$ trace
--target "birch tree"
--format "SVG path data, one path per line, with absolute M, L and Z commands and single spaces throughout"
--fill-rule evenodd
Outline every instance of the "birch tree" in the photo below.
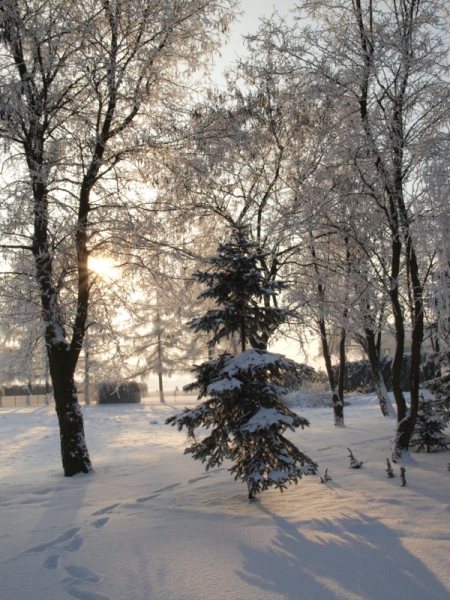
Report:
M 3 0 L 0 11 L 1 51 L 0 132 L 8 147 L 9 168 L 16 170 L 15 185 L 22 197 L 19 230 L 7 240 L 7 245 L 29 251 L 34 257 L 35 279 L 40 299 L 42 322 L 60 430 L 62 460 L 65 476 L 92 470 L 84 434 L 83 419 L 79 406 L 74 381 L 74 373 L 84 340 L 90 295 L 89 254 L 105 245 L 111 209 L 123 225 L 120 233 L 129 238 L 132 209 L 120 193 L 120 182 L 129 179 L 132 161 L 137 154 L 170 143 L 170 121 L 174 118 L 182 89 L 180 78 L 197 67 L 206 53 L 215 47 L 218 33 L 226 29 L 233 1 L 190 0 L 161 2 L 149 0 Z M 17 211 L 14 196 L 6 198 L 6 210 Z
M 396 346 L 392 367 L 392 386 L 397 408 L 397 432 L 394 445 L 396 455 L 407 450 L 416 420 L 419 395 L 419 373 L 424 321 L 424 285 L 428 269 L 418 243 L 416 227 L 423 208 L 421 201 L 420 167 L 429 156 L 437 130 L 448 122 L 448 47 L 443 34 L 448 26 L 448 14 L 443 3 L 438 0 L 394 0 L 390 3 L 371 0 L 341 0 L 337 2 L 300 2 L 298 16 L 311 18 L 311 24 L 293 31 L 281 28 L 276 46 L 292 73 L 301 72 L 311 78 L 311 89 L 323 103 L 333 99 L 332 104 L 340 103 L 339 121 L 335 120 L 340 142 L 364 191 L 368 210 L 380 209 L 383 216 L 382 226 L 389 231 L 389 264 L 384 266 L 386 286 L 395 328 Z M 412 332 L 411 353 L 411 403 L 408 407 L 401 385 L 400 377 L 405 347 L 405 327 L 409 320 Z M 412 313 L 408 315 L 408 301 L 404 300 L 403 292 L 410 281 Z

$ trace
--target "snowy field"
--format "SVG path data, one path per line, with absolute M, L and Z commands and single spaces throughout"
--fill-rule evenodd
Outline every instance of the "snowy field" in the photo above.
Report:
M 225 468 L 205 473 L 202 465 L 183 455 L 185 434 L 163 424 L 174 408 L 143 405 L 92 406 L 84 409 L 87 439 L 96 474 L 65 479 L 60 464 L 56 417 L 50 407 L 0 409 L 0 600 L 268 600 L 283 599 L 306 600 L 449 600 L 450 594 L 450 474 L 447 470 L 450 454 L 412 454 L 405 462 L 408 487 L 400 487 L 397 465 L 395 479 L 386 478 L 385 464 L 394 423 L 382 417 L 373 397 L 351 397 L 352 405 L 346 408 L 346 429 L 334 429 L 330 408 L 302 408 L 301 413 L 311 421 L 309 430 L 294 435 L 299 446 L 318 462 L 321 475 L 326 467 L 333 480 L 327 487 L 319 483 L 319 477 L 308 477 L 282 494 L 271 490 L 249 504 L 244 484 L 233 481 Z M 349 470 L 347 446 L 364 464 L 361 470 Z

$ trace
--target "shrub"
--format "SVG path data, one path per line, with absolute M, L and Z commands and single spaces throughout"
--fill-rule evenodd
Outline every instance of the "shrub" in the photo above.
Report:
M 114 382 L 103 382 L 99 384 L 98 391 L 98 404 L 123 403 L 140 403 L 142 394 L 140 383 L 133 381 L 124 383 Z

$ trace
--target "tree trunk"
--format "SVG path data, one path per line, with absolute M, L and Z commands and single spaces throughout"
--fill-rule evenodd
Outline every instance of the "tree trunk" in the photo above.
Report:
M 348 320 L 348 295 L 346 292 L 345 297 L 345 303 L 342 315 L 342 324 L 340 333 L 339 350 L 338 390 L 339 404 L 335 406 L 335 425 L 344 426 L 344 392 L 346 361 L 346 343 Z M 348 233 L 344 236 L 344 240 L 346 255 L 345 261 L 346 263 L 346 277 L 345 286 L 348 290 L 349 282 L 349 278 L 351 270 L 351 256 Z
M 83 417 L 77 398 L 77 394 L 74 379 L 74 370 L 73 363 L 70 359 L 70 353 L 64 348 L 53 348 L 48 351 L 50 370 L 53 386 L 56 410 L 59 424 L 61 452 L 64 475 L 69 477 L 80 473 L 86 473 L 93 471 L 85 439 Z
M 403 451 L 408 451 L 410 437 L 407 432 L 407 425 L 409 421 L 409 412 L 403 392 L 401 388 L 401 374 L 403 363 L 405 341 L 404 318 L 400 303 L 398 279 L 400 272 L 400 260 L 402 247 L 398 233 L 393 236 L 392 247 L 391 284 L 389 293 L 394 317 L 396 344 L 391 371 L 391 379 L 392 389 L 397 408 L 397 428 L 394 443 L 394 456 L 400 456 Z
M 32 180 L 34 204 L 34 230 L 32 250 L 35 262 L 36 276 L 40 291 L 42 319 L 45 327 L 45 339 L 48 361 L 60 431 L 60 439 L 63 468 L 65 476 L 72 476 L 78 473 L 89 473 L 92 468 L 85 440 L 83 419 L 77 396 L 74 374 L 84 338 L 89 292 L 87 259 L 88 255 L 85 246 L 86 231 L 80 226 L 77 232 L 78 284 L 77 311 L 74 324 L 72 342 L 68 343 L 64 323 L 64 319 L 58 297 L 58 290 L 53 283 L 53 253 L 50 247 L 48 229 L 48 191 L 43 177 L 39 177 L 39 170 L 31 172 L 31 164 L 42 164 L 42 156 L 32 158 L 28 156 Z
M 365 342 L 364 346 L 367 354 L 370 366 L 372 378 L 376 393 L 379 400 L 380 408 L 383 416 L 394 416 L 394 411 L 383 376 L 380 362 L 380 358 L 377 343 L 374 333 L 371 329 L 365 329 Z
M 319 328 L 323 354 L 332 398 L 331 396 L 334 418 L 334 422 L 335 426 L 344 426 L 344 411 L 343 396 L 341 399 L 336 389 L 335 379 L 332 366 L 331 357 L 326 331 L 325 323 L 323 319 L 319 319 Z
M 399 441 L 400 448 L 400 443 L 409 445 L 410 440 L 413 435 L 418 413 L 420 389 L 420 375 L 421 353 L 424 331 L 423 298 L 423 289 L 420 281 L 418 264 L 413 243 L 408 230 L 408 232 L 405 240 L 407 260 L 412 285 L 413 307 L 412 335 L 411 344 L 411 361 L 410 384 L 410 409 L 404 423 Z M 403 212 L 405 206 L 401 206 Z
M 325 298 L 325 290 L 323 285 L 320 280 L 320 276 L 316 253 L 312 234 L 310 231 L 310 248 L 316 274 L 318 278 L 317 285 L 318 298 L 321 308 L 320 315 L 318 323 L 323 355 L 331 393 L 331 398 L 334 416 L 334 420 L 335 426 L 344 426 L 344 409 L 343 392 L 341 398 L 336 391 L 336 384 L 332 366 L 331 355 L 328 343 L 324 314 L 322 309 Z
M 158 382 L 159 398 L 161 403 L 165 403 L 164 391 L 163 382 L 163 351 L 161 331 L 161 322 L 159 304 L 159 298 L 157 292 L 157 314 L 156 318 L 157 330 L 157 370 Z
M 160 402 L 164 404 L 166 403 L 164 393 L 163 380 L 163 376 L 162 372 L 159 371 L 158 374 L 158 386 L 159 396 Z
M 388 204 L 386 213 L 392 236 L 390 282 L 389 293 L 394 319 L 396 338 L 396 346 L 392 368 L 392 388 L 397 407 L 397 428 L 394 446 L 394 454 L 399 456 L 409 448 L 410 439 L 414 429 L 418 406 L 420 357 L 423 334 L 423 301 L 417 261 L 411 235 L 410 221 L 404 199 L 405 172 L 404 157 L 407 136 L 404 127 L 404 108 L 406 104 L 408 86 L 413 62 L 413 39 L 416 29 L 418 2 L 412 2 L 408 10 L 396 5 L 394 12 L 399 26 L 398 41 L 403 53 L 396 66 L 391 95 L 386 96 L 389 100 L 389 119 L 386 130 L 387 137 L 391 144 L 390 148 L 392 163 L 386 162 L 384 153 L 379 151 L 378 144 L 379 133 L 374 134 L 369 116 L 371 105 L 369 101 L 370 82 L 374 75 L 373 67 L 374 47 L 372 41 L 373 27 L 373 6 L 371 2 L 367 8 L 367 13 L 369 28 L 364 23 L 364 9 L 360 0 L 355 0 L 356 16 L 364 62 L 360 84 L 360 115 L 369 150 L 382 185 Z M 405 343 L 404 317 L 402 309 L 399 287 L 401 269 L 402 239 L 405 243 L 407 272 L 411 278 L 412 288 L 413 314 L 411 386 L 411 409 L 408 409 L 400 383 Z
M 84 401 L 85 405 L 90 405 L 90 359 L 89 338 L 87 330 L 84 341 Z
M 346 328 L 344 325 L 341 329 L 339 348 L 339 360 L 338 381 L 337 390 L 339 401 L 339 403 L 334 405 L 335 425 L 344 426 L 344 388 L 345 378 L 346 356 Z M 344 312 L 344 319 L 347 315 L 347 309 Z

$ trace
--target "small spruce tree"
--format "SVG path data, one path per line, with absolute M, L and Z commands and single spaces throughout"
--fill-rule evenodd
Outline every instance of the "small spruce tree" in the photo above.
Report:
M 411 442 L 411 447 L 418 452 L 426 450 L 427 453 L 440 451 L 448 448 L 446 437 L 443 432 L 446 427 L 444 420 L 440 411 L 433 399 L 421 397 L 419 402 L 419 406 L 415 430 Z
M 236 354 L 223 353 L 217 358 L 209 360 L 194 368 L 196 380 L 184 388 L 188 391 L 198 390 L 198 399 L 206 399 L 195 408 L 169 418 L 167 422 L 181 429 L 185 426 L 192 443 L 185 451 L 205 463 L 207 468 L 221 465 L 225 458 L 233 462 L 230 472 L 247 484 L 250 499 L 271 486 L 283 491 L 287 484 L 295 482 L 304 475 L 316 472 L 317 465 L 282 434 L 286 431 L 308 426 L 310 422 L 291 411 L 283 401 L 284 383 L 287 373 L 298 377 L 301 373 L 301 366 L 279 354 L 266 351 L 268 338 L 288 316 L 289 312 L 274 306 L 273 298 L 283 286 L 281 282 L 265 279 L 261 265 L 262 253 L 255 245 L 248 241 L 245 227 L 234 227 L 229 243 L 219 245 L 218 254 L 209 260 L 210 269 L 195 274 L 196 279 L 208 286 L 199 298 L 214 300 L 216 308 L 207 311 L 205 315 L 191 322 L 191 327 L 198 332 L 207 332 L 212 335 L 209 344 L 212 349 L 224 338 L 238 339 L 240 352 Z M 210 431 L 203 439 L 197 439 L 195 432 L 201 426 Z

